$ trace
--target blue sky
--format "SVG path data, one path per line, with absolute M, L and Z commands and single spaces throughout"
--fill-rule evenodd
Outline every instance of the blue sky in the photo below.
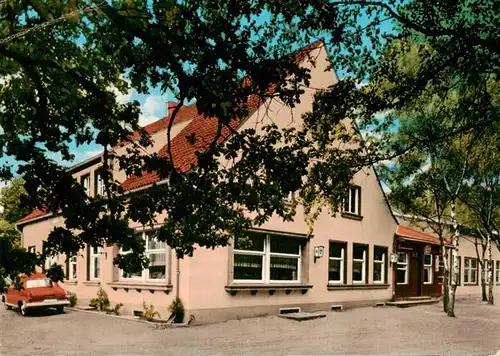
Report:
M 162 93 L 159 87 L 155 88 L 150 88 L 149 94 L 139 94 L 133 89 L 126 93 L 122 93 L 116 92 L 118 101 L 122 103 L 133 100 L 137 100 L 141 105 L 142 113 L 140 117 L 140 124 L 145 125 L 157 120 L 166 115 L 166 107 L 168 100 L 174 100 L 173 96 L 166 93 Z M 69 166 L 98 154 L 102 151 L 102 146 L 95 144 L 76 146 L 75 144 L 70 148 L 75 157 L 72 162 L 63 162 L 61 158 L 58 154 L 50 154 L 50 157 L 63 164 Z M 380 25 L 382 32 L 391 32 L 394 26 L 389 20 Z M 15 167 L 17 166 L 16 162 L 11 158 L 3 157 L 0 160 L 0 164 L 7 162 Z M 341 80 L 345 76 L 345 72 L 337 67 L 337 72 Z M 260 19 L 263 21 L 269 20 L 265 15 Z M 368 22 L 368 18 L 363 18 L 361 22 Z M 328 34 L 325 34 L 324 38 L 328 39 Z M 335 57 L 331 59 L 335 62 Z M 0 186 L 3 184 L 0 181 Z

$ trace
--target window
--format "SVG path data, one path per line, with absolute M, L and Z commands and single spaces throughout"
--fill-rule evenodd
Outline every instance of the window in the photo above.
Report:
M 300 278 L 301 248 L 301 239 L 278 235 L 266 235 L 253 232 L 249 232 L 247 237 L 236 240 L 234 252 L 233 281 L 238 282 L 260 282 L 264 283 L 281 282 L 298 282 Z
M 68 274 L 67 279 L 70 280 L 76 280 L 77 278 L 77 258 L 78 257 L 74 256 L 70 258 L 68 264 Z
M 88 197 L 89 195 L 90 197 L 90 176 L 89 174 L 85 174 L 87 175 L 83 175 L 80 179 L 80 182 L 84 190 Z
M 331 241 L 329 244 L 329 258 L 328 275 L 328 279 L 329 283 L 334 284 L 341 284 L 345 283 L 345 266 L 346 258 L 345 260 L 346 252 L 346 242 L 337 242 Z
M 90 267 L 89 272 L 90 272 L 89 277 L 90 280 L 98 280 L 100 277 L 100 265 L 101 249 L 100 247 L 90 246 L 89 249 L 90 249 L 89 258 Z
M 44 270 L 45 268 L 45 272 L 46 271 L 52 267 L 53 265 L 57 263 L 57 258 L 52 256 L 50 256 L 45 259 Z
M 36 246 L 29 246 L 27 250 L 28 252 L 32 253 L 36 253 Z
M 386 267 L 385 269 L 387 254 L 387 247 L 379 247 L 375 246 L 374 249 L 373 272 L 373 283 L 385 283 L 386 279 L 385 275 Z
M 95 195 L 105 195 L 105 187 L 104 182 L 100 175 L 101 174 L 96 173 L 95 178 Z
M 409 266 L 408 253 L 400 252 L 398 253 L 397 272 L 397 284 L 408 284 L 408 276 Z
M 424 284 L 432 284 L 433 282 L 433 256 L 430 254 L 424 254 Z
M 158 241 L 157 236 L 157 231 L 149 231 L 145 232 L 140 232 L 140 234 L 145 241 L 146 250 L 145 252 L 146 256 L 149 260 L 149 266 L 141 272 L 133 273 L 129 273 L 121 272 L 123 279 L 148 280 L 161 281 L 166 279 L 167 246 L 165 242 Z M 125 254 L 130 253 L 130 250 L 122 253 Z
M 464 284 L 477 284 L 477 260 L 472 258 L 464 258 Z
M 495 261 L 495 283 L 496 285 L 500 285 L 500 261 Z
M 344 213 L 356 215 L 361 215 L 360 210 L 360 187 L 349 187 L 348 190 L 346 198 L 344 200 Z
M 353 283 L 366 283 L 367 258 L 367 246 L 363 245 L 353 244 L 353 262 L 352 279 Z
M 26 288 L 33 288 L 48 287 L 52 287 L 52 280 L 48 278 L 35 278 L 37 279 L 33 279 L 27 280 L 26 284 Z

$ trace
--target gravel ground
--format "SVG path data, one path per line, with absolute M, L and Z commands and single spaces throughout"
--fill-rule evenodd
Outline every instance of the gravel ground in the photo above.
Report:
M 47 312 L 24 318 L 14 311 L 6 311 L 2 306 L 0 310 L 0 355 L 165 355 L 250 354 L 254 355 L 299 354 L 446 355 L 491 355 L 500 351 L 500 307 L 484 305 L 476 299 L 457 300 L 456 311 L 458 318 L 448 318 L 441 311 L 441 304 L 414 307 L 405 309 L 391 307 L 363 308 L 328 313 L 326 318 L 300 322 L 284 319 L 274 316 L 177 329 L 154 329 L 152 325 L 78 311 L 67 311 L 63 315 Z

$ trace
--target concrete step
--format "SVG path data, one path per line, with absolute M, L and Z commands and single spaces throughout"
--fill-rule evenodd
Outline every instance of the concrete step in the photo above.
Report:
M 411 297 L 405 298 L 408 300 L 428 300 L 433 299 L 433 297 L 427 296 L 413 296 L 415 297 Z
M 310 320 L 320 318 L 326 317 L 326 313 L 324 312 L 301 312 L 297 313 L 278 314 L 279 317 L 289 319 L 300 321 Z
M 394 306 L 398 307 L 403 308 L 420 305 L 438 303 L 440 299 L 434 298 L 428 298 L 430 299 L 412 300 L 402 300 L 385 302 L 387 306 Z

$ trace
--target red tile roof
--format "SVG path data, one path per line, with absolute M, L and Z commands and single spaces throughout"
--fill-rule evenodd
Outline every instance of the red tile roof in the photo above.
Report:
M 404 225 L 398 225 L 396 231 L 396 235 L 408 240 L 438 245 L 440 244 L 439 237 L 419 231 Z M 445 240 L 445 244 L 449 244 L 449 240 Z
M 159 120 L 147 125 L 143 129 L 150 135 L 151 135 L 162 130 L 166 130 L 168 127 L 170 121 L 171 115 L 178 103 L 174 102 L 168 102 L 167 107 L 167 116 L 166 116 Z M 198 112 L 197 110 L 196 103 L 181 107 L 177 113 L 174 119 L 173 125 L 192 119 L 198 116 Z M 135 131 L 129 137 L 130 140 L 137 140 L 141 137 L 141 132 Z M 125 141 L 121 141 L 116 146 L 122 146 L 128 143 Z
M 172 155 L 175 166 L 179 171 L 184 172 L 188 171 L 191 167 L 197 163 L 196 153 L 207 149 L 217 132 L 218 119 L 214 117 L 208 118 L 199 115 L 171 140 L 171 147 Z M 122 188 L 126 191 L 146 186 L 158 182 L 160 179 L 155 172 L 144 172 L 141 177 L 131 176 L 122 184 Z M 305 59 L 310 52 L 323 45 L 323 41 L 319 40 L 303 48 L 295 53 L 296 61 L 299 62 Z M 248 97 L 247 102 L 247 107 L 249 112 L 249 116 L 259 108 L 262 104 L 258 95 L 253 94 Z M 221 143 L 231 136 L 230 130 L 225 126 L 222 130 L 222 134 L 217 143 Z M 158 153 L 159 157 L 166 157 L 168 154 L 168 146 L 166 145 Z M 242 120 L 233 120 L 230 124 L 231 129 L 236 129 Z M 189 142 L 187 137 L 192 137 L 194 136 L 196 140 L 194 145 Z M 271 85 L 266 92 L 271 92 L 275 90 L 275 86 Z M 250 79 L 246 78 L 243 81 L 243 85 Z
M 45 210 L 40 209 L 36 209 L 28 215 L 19 220 L 18 219 L 18 223 L 24 222 L 44 215 L 47 213 Z

